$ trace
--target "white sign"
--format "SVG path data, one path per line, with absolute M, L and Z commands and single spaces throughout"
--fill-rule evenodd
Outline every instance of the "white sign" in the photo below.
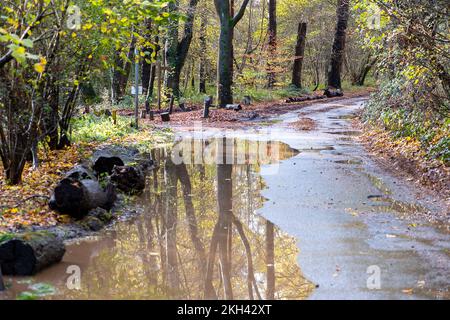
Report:
M 142 85 L 141 87 L 140 85 L 138 88 L 138 95 L 142 95 L 143 89 Z M 136 94 L 135 86 L 132 86 L 131 90 L 131 94 L 134 95 Z

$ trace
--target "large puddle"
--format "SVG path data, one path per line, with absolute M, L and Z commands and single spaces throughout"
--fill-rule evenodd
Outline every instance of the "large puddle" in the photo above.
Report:
M 348 120 L 362 107 L 363 100 L 352 99 L 345 105 L 323 104 L 315 105 L 275 118 L 281 121 L 265 129 L 225 131 L 221 129 L 189 130 L 180 134 L 183 139 L 171 149 L 156 149 L 152 155 L 160 167 L 148 175 L 147 190 L 128 206 L 137 211 L 132 220 L 119 222 L 97 237 L 70 244 L 63 261 L 32 278 L 6 278 L 10 285 L 5 298 L 28 297 L 78 299 L 318 299 L 448 299 L 450 290 L 450 237 L 447 224 L 432 223 L 426 219 L 428 210 L 440 214 L 441 207 L 426 197 L 420 201 L 410 182 L 397 179 L 377 166 L 353 139 L 354 132 Z M 317 124 L 317 128 L 309 132 L 295 132 L 285 126 L 299 119 L 299 113 L 307 113 Z
M 265 200 L 259 193 L 266 187 L 259 172 L 299 153 L 284 143 L 219 138 L 205 141 L 190 141 L 175 152 L 164 149 L 153 150 L 152 156 L 159 166 L 149 174 L 146 189 L 138 200 L 137 209 L 140 213 L 130 220 L 118 223 L 97 237 L 83 240 L 67 246 L 67 252 L 62 262 L 31 278 L 6 278 L 10 286 L 6 298 L 13 298 L 39 295 L 45 299 L 279 299 L 305 299 L 312 292 L 314 285 L 305 279 L 297 263 L 298 249 L 295 239 L 283 232 L 272 223 L 256 214 L 256 210 L 262 207 Z M 75 277 L 77 270 L 81 272 L 80 283 Z

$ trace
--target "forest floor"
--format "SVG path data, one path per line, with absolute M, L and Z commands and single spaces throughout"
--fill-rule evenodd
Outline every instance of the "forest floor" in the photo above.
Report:
M 211 108 L 209 118 L 202 118 L 203 112 L 203 106 L 197 105 L 186 105 L 191 110 L 185 113 L 180 110 L 175 110 L 170 116 L 170 122 L 163 122 L 158 114 L 161 112 L 156 110 L 154 120 L 142 119 L 143 122 L 165 127 L 178 127 L 176 126 L 190 127 L 200 123 L 204 127 L 237 128 L 251 126 L 258 126 L 265 125 L 264 121 L 274 116 L 279 115 L 318 103 L 322 103 L 358 97 L 367 96 L 376 90 L 374 88 L 362 87 L 363 88 L 354 89 L 343 97 L 330 98 L 300 102 L 288 103 L 284 101 L 275 101 L 257 102 L 247 106 L 242 106 L 242 110 L 237 112 L 223 109 L 224 108 Z M 134 116 L 133 111 L 122 109 L 119 114 L 125 116 Z M 322 92 L 314 92 L 312 96 L 322 95 Z M 269 120 L 266 124 L 271 125 Z
M 144 127 L 142 131 L 129 133 L 123 136 L 114 136 L 105 141 L 84 141 L 74 142 L 71 146 L 61 150 L 40 150 L 39 156 L 40 160 L 39 167 L 35 171 L 28 162 L 25 167 L 21 184 L 12 186 L 6 184 L 3 169 L 0 163 L 0 231 L 20 231 L 29 227 L 50 227 L 60 224 L 66 224 L 71 222 L 71 217 L 60 215 L 48 208 L 48 201 L 52 191 L 56 185 L 62 178 L 64 174 L 75 166 L 84 162 L 92 156 L 93 152 L 105 146 L 120 145 L 137 146 L 141 144 L 148 148 L 166 144 L 173 139 L 173 135 L 166 130 L 155 129 L 154 127 Z
M 419 141 L 406 138 L 393 138 L 391 133 L 383 129 L 371 126 L 365 125 L 358 118 L 354 123 L 355 127 L 363 130 L 364 134 L 359 137 L 359 140 L 364 146 L 374 160 L 381 166 L 390 173 L 412 184 L 426 192 L 432 194 L 436 199 L 440 199 L 446 202 L 447 206 L 447 218 L 450 214 L 450 167 L 445 165 L 441 160 L 427 158 L 426 151 L 422 149 Z

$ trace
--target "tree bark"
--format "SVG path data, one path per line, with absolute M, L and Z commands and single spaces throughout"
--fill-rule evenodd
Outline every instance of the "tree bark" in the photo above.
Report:
M 29 276 L 34 274 L 53 264 L 61 261 L 65 253 L 65 248 L 64 243 L 53 234 L 45 232 L 32 232 L 24 234 L 16 235 L 13 239 L 0 243 L 0 256 L 1 268 L 4 274 L 9 275 Z
M 125 92 L 131 70 L 131 62 L 133 58 L 136 39 L 133 35 L 130 45 L 129 50 L 127 54 L 127 58 L 125 61 L 120 55 L 120 51 L 116 51 L 115 61 L 115 65 L 113 73 L 112 85 L 113 95 L 113 103 L 118 103 L 126 92 Z
M 275 275 L 274 244 L 274 225 L 270 221 L 266 221 L 266 262 L 267 274 L 266 297 L 267 300 L 274 300 L 275 296 Z
M 206 52 L 207 48 L 206 36 L 207 22 L 207 15 L 203 14 L 201 21 L 200 36 L 199 41 L 200 39 L 200 52 L 201 52 L 199 68 L 199 93 L 203 93 L 206 94 L 206 62 L 207 56 Z
M 304 57 L 305 48 L 306 40 L 307 27 L 307 23 L 301 22 L 298 27 L 297 42 L 295 50 L 295 58 L 293 68 L 292 85 L 298 88 L 302 88 L 302 72 Z
M 220 20 L 219 52 L 218 59 L 218 80 L 217 94 L 219 106 L 224 107 L 225 105 L 233 103 L 232 87 L 233 79 L 233 31 L 238 22 L 242 19 L 249 1 L 250 0 L 244 0 L 237 14 L 233 18 L 231 15 L 231 8 L 229 0 L 215 0 L 215 7 Z
M 229 300 L 233 300 L 233 293 L 231 281 L 231 258 L 229 254 L 232 225 L 232 164 L 226 164 L 226 151 L 225 153 L 226 139 L 225 137 L 222 146 L 223 151 L 218 153 L 224 155 L 221 162 L 224 164 L 217 164 L 217 199 L 219 216 L 218 223 L 218 247 L 222 273 L 222 279 L 224 287 L 225 299 Z
M 268 81 L 267 88 L 273 88 L 275 84 L 276 80 L 276 73 L 273 71 L 274 65 L 273 61 L 270 61 L 276 56 L 277 44 L 277 29 L 276 6 L 276 0 L 269 0 L 269 28 L 268 32 L 269 38 L 269 53 L 270 55 L 268 61 Z
M 206 271 L 206 266 L 205 264 L 206 258 L 204 246 L 201 240 L 198 235 L 198 228 L 196 215 L 192 200 L 192 187 L 188 172 L 185 164 L 181 164 L 176 166 L 176 170 L 178 178 L 181 184 L 186 213 L 186 217 L 189 227 L 191 239 L 198 256 L 198 270 L 200 274 L 199 280 L 205 275 Z
M 50 209 L 55 210 L 62 214 L 67 214 L 76 219 L 80 219 L 86 215 L 91 210 L 99 207 L 109 211 L 116 200 L 116 194 L 114 186 L 110 183 L 104 190 L 100 185 L 98 181 L 90 179 L 79 180 L 74 178 L 65 178 L 57 185 L 50 199 L 49 204 Z
M 165 227 L 165 233 L 164 237 L 165 239 L 166 259 L 165 263 L 167 267 L 167 282 L 171 295 L 176 296 L 179 294 L 180 278 L 178 267 L 177 240 L 177 226 L 178 222 L 177 203 L 177 178 L 173 165 L 169 164 L 170 160 L 167 160 L 164 169 L 164 173 L 167 190 L 166 204 L 164 213 Z
M 328 90 L 336 89 L 341 90 L 342 85 L 341 82 L 341 74 L 343 62 L 343 56 L 345 48 L 346 40 L 346 30 L 348 25 L 349 11 L 349 0 L 338 0 L 336 13 L 337 15 L 337 21 L 336 25 L 331 57 L 328 69 Z
M 166 48 L 165 52 L 167 64 L 169 70 L 166 75 L 166 87 L 172 90 L 173 95 L 178 98 L 180 97 L 180 82 L 181 72 L 185 63 L 188 52 L 192 41 L 195 12 L 199 0 L 190 0 L 188 8 L 187 17 L 184 26 L 183 36 L 180 42 L 178 39 L 179 35 L 178 28 L 178 21 L 169 26 L 169 30 L 166 42 Z M 169 10 L 173 12 L 178 10 L 179 5 L 179 1 L 169 4 Z
M 5 291 L 6 289 L 3 278 L 3 275 L 1 265 L 1 261 L 0 263 L 0 292 Z

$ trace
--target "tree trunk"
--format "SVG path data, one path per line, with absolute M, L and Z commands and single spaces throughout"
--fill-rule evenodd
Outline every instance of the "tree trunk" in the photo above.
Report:
M 221 27 L 219 41 L 219 49 L 218 72 L 218 102 L 219 106 L 223 107 L 228 104 L 232 104 L 233 102 L 232 88 L 233 76 L 233 59 L 232 61 L 233 54 L 233 50 L 232 46 L 233 38 L 232 28 L 229 21 L 221 22 Z
M 267 274 L 266 297 L 267 300 L 274 300 L 275 296 L 275 270 L 274 263 L 275 265 L 274 254 L 274 225 L 270 221 L 266 221 L 266 258 Z
M 346 31 L 348 23 L 349 13 L 349 0 L 338 0 L 337 9 L 337 22 L 335 30 L 335 34 L 330 62 L 328 69 L 328 89 L 331 90 L 336 89 L 341 90 L 341 73 L 343 62 L 343 56 L 345 48 L 346 38 Z
M 44 110 L 44 121 L 42 121 L 43 128 L 43 132 L 48 136 L 48 143 L 50 150 L 56 150 L 58 146 L 59 142 L 58 125 L 58 117 L 59 117 L 58 113 L 59 107 L 59 86 L 53 82 L 51 86 L 50 93 L 48 98 L 49 108 Z
M 3 275 L 1 265 L 1 261 L 0 263 L 0 292 L 5 291 L 6 289 L 3 278 Z
M 273 61 L 270 61 L 276 57 L 277 41 L 277 30 L 276 7 L 276 0 L 269 0 L 269 28 L 268 32 L 269 38 L 269 48 L 268 71 L 268 81 L 267 88 L 273 88 L 275 84 L 276 80 L 276 73 L 273 71 L 274 65 Z
M 200 274 L 199 280 L 205 275 L 206 271 L 206 266 L 205 264 L 206 258 L 204 246 L 201 240 L 198 235 L 198 227 L 197 220 L 194 207 L 192 200 L 192 187 L 188 172 L 185 164 L 181 164 L 176 166 L 176 170 L 178 178 L 181 184 L 186 214 L 186 218 L 189 226 L 190 236 L 197 254 L 198 270 Z
M 249 0 L 244 0 L 238 12 L 235 16 L 231 16 L 234 11 L 233 5 L 230 5 L 229 0 L 215 0 L 215 7 L 220 20 L 219 54 L 218 59 L 218 81 L 217 94 L 219 106 L 223 107 L 228 104 L 232 104 L 233 102 L 232 90 L 233 74 L 233 32 L 236 25 L 242 18 L 249 2 Z
M 302 72 L 304 57 L 305 48 L 306 40 L 307 27 L 307 23 L 301 22 L 298 27 L 297 42 L 295 50 L 295 58 L 293 68 L 292 85 L 298 88 L 302 88 Z
M 184 24 L 184 30 L 182 39 L 179 43 L 178 38 L 179 34 L 178 29 L 179 29 L 178 20 L 170 26 L 166 42 L 166 52 L 165 50 L 167 65 L 169 69 L 166 75 L 166 87 L 172 90 L 173 95 L 178 98 L 180 97 L 180 80 L 181 72 L 185 63 L 192 39 L 193 35 L 193 27 L 195 10 L 199 0 L 190 0 L 186 20 Z M 169 11 L 177 11 L 179 6 L 179 0 L 174 3 L 169 3 Z
M 231 259 L 229 252 L 231 248 L 230 243 L 232 227 L 232 165 L 230 164 L 226 164 L 227 159 L 226 150 L 226 138 L 224 138 L 221 152 L 219 152 L 219 155 L 223 155 L 221 161 L 222 164 L 217 164 L 217 198 L 219 218 L 218 223 L 218 243 L 219 255 L 221 266 L 223 285 L 224 285 L 225 299 L 229 300 L 233 300 L 233 293 L 231 281 Z
M 199 41 L 200 39 L 200 52 L 201 52 L 199 68 L 199 93 L 203 93 L 206 94 L 206 62 L 207 56 L 206 52 L 207 48 L 206 36 L 207 20 L 207 15 L 203 14 L 201 21 L 200 36 Z
M 171 295 L 176 297 L 179 293 L 180 281 L 180 277 L 178 268 L 177 239 L 177 226 L 178 222 L 177 205 L 177 177 L 173 165 L 169 164 L 170 160 L 167 160 L 164 169 L 165 180 L 167 189 L 167 193 L 165 211 L 165 237 L 166 261 L 165 261 L 167 268 L 167 281 L 170 292 Z
M 131 61 L 133 60 L 136 38 L 132 37 L 129 50 L 127 54 L 127 59 L 125 60 L 120 57 L 120 51 L 116 51 L 115 64 L 112 81 L 113 99 L 113 103 L 118 103 L 122 98 L 126 92 L 125 92 L 131 70 Z
M 153 66 L 152 62 L 147 62 L 147 60 L 150 60 L 153 49 L 152 47 L 147 47 L 143 49 L 151 54 L 150 55 L 150 56 L 146 56 L 142 63 L 142 76 L 141 74 L 142 81 L 143 95 L 147 95 L 150 86 L 150 82 L 155 73 L 152 72 Z M 152 25 L 151 20 L 150 20 L 146 22 L 146 27 L 148 34 L 146 37 L 147 41 L 151 42 L 151 37 Z
M 1 268 L 4 274 L 9 275 L 29 276 L 34 274 L 53 264 L 61 261 L 65 253 L 65 248 L 64 243 L 53 234 L 46 232 L 32 232 L 14 236 L 14 239 L 0 243 L 0 256 Z

